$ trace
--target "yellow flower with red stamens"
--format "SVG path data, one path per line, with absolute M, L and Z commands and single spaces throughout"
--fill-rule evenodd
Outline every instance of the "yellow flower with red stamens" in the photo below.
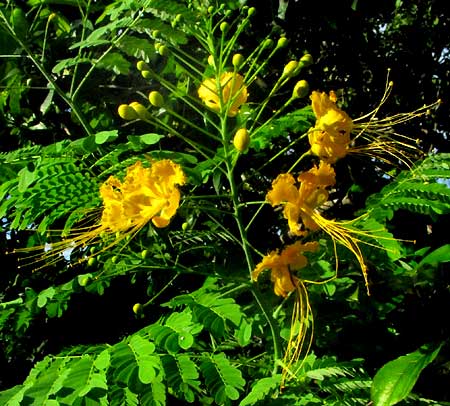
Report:
M 234 117 L 238 114 L 240 106 L 246 102 L 248 97 L 247 89 L 244 83 L 244 79 L 240 74 L 233 72 L 227 72 L 222 74 L 218 80 L 215 78 L 210 78 L 203 81 L 198 90 L 198 95 L 205 105 L 212 110 L 218 113 L 221 112 L 226 112 L 228 117 Z

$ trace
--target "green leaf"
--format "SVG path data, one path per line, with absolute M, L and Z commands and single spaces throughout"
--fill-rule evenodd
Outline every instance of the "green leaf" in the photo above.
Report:
M 374 406 L 391 406 L 396 404 L 408 396 L 416 382 L 422 370 L 434 360 L 441 348 L 441 345 L 434 347 L 427 345 L 414 352 L 400 357 L 384 365 L 376 374 L 373 380 L 371 391 L 371 399 L 374 403 Z
M 148 133 L 150 134 L 146 134 L 139 136 L 131 136 L 133 135 L 128 136 L 129 141 L 134 144 L 139 145 L 139 144 L 150 145 L 156 144 L 158 142 L 164 137 L 164 135 L 153 133 Z
M 429 264 L 427 265 L 432 265 L 440 263 L 449 262 L 450 260 L 450 244 L 446 244 L 438 248 L 423 258 L 417 266 L 416 269 L 419 269 L 423 266 Z
M 250 392 L 239 404 L 239 406 L 246 406 L 253 405 L 259 401 L 265 398 L 276 389 L 279 387 L 281 380 L 281 373 L 273 376 L 260 379 L 253 383 L 252 388 Z
M 131 63 L 126 60 L 123 55 L 115 52 L 111 52 L 101 59 L 96 65 L 97 68 L 113 71 L 114 73 L 119 74 L 128 75 L 131 67 Z
M 105 131 L 102 131 L 95 134 L 95 140 L 96 144 L 104 144 L 104 143 L 113 141 L 118 138 L 118 130 L 109 130 Z

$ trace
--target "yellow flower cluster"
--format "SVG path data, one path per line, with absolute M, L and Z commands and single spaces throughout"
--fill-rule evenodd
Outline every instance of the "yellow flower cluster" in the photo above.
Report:
M 314 128 L 311 129 L 308 136 L 311 147 L 311 152 L 322 160 L 329 163 L 335 163 L 338 159 L 342 158 L 347 154 L 350 142 L 350 134 L 353 128 L 353 123 L 351 118 L 343 111 L 336 106 L 336 95 L 331 91 L 329 96 L 324 92 L 313 91 L 311 97 L 313 111 L 317 119 Z
M 104 205 L 101 221 L 102 227 L 113 232 L 121 232 L 136 228 L 140 228 L 150 221 L 157 227 L 166 227 L 176 212 L 180 199 L 180 193 L 177 185 L 183 185 L 185 181 L 184 173 L 179 165 L 169 160 L 162 160 L 157 162 L 153 162 L 150 168 L 143 167 L 140 161 L 129 167 L 123 183 L 112 175 L 100 188 L 100 193 Z
M 271 269 L 271 280 L 274 284 L 274 291 L 276 295 L 286 297 L 288 293 L 293 291 L 297 288 L 298 278 L 292 275 L 290 271 L 297 271 L 305 267 L 308 262 L 304 252 L 316 252 L 319 246 L 317 242 L 310 242 L 303 244 L 299 241 L 296 242 L 286 247 L 280 253 L 278 251 L 273 251 L 266 255 L 262 260 L 255 268 L 252 272 L 252 276 L 253 280 L 257 280 L 261 272 L 266 269 Z
M 234 117 L 238 114 L 240 106 L 246 102 L 248 97 L 247 87 L 244 84 L 244 79 L 240 74 L 233 72 L 226 72 L 221 74 L 219 79 L 211 78 L 204 80 L 201 84 L 198 90 L 198 96 L 208 108 L 218 113 L 224 111 L 228 117 Z
M 297 180 L 301 186 L 297 187 L 295 177 L 288 173 L 281 174 L 272 182 L 272 189 L 267 193 L 266 200 L 274 207 L 280 205 L 284 205 L 283 212 L 284 218 L 288 220 L 289 229 L 291 233 L 297 236 L 305 236 L 308 230 L 315 231 L 319 229 L 317 223 L 312 219 L 313 211 L 327 201 L 329 195 L 327 188 L 335 184 L 335 171 L 328 163 L 321 161 L 319 165 L 299 175 Z M 304 226 L 300 223 L 300 219 Z

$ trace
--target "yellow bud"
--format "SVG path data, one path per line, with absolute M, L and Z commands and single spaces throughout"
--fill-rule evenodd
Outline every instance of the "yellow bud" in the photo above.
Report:
M 175 22 L 177 23 L 181 22 L 183 18 L 182 14 L 177 14 L 175 17 Z
M 117 263 L 118 259 L 118 256 L 114 256 L 111 258 L 111 262 L 114 264 Z
M 313 59 L 311 54 L 308 53 L 304 55 L 300 58 L 300 63 L 302 66 L 303 67 L 307 67 L 313 64 Z
M 126 104 L 123 104 L 118 107 L 118 113 L 121 118 L 125 120 L 134 120 L 138 118 L 138 114 L 136 112 L 133 108 Z
M 93 266 L 96 262 L 96 258 L 94 257 L 90 257 L 88 260 L 88 266 Z
M 282 75 L 284 77 L 290 77 L 294 76 L 297 72 L 295 72 L 298 66 L 298 62 L 294 60 L 292 60 L 285 65 Z
M 229 28 L 229 24 L 226 22 L 222 22 L 219 27 L 221 32 L 225 33 L 226 32 L 227 32 Z
M 148 71 L 150 68 L 148 64 L 145 61 L 141 60 L 137 62 L 136 66 L 139 71 Z
M 169 54 L 169 50 L 167 46 L 163 45 L 161 45 L 158 49 L 158 53 L 162 56 L 168 56 Z
M 247 129 L 243 128 L 240 128 L 236 133 L 233 139 L 233 144 L 238 151 L 241 152 L 245 151 L 248 147 L 250 142 L 250 138 Z
M 244 58 L 242 54 L 236 53 L 238 54 L 234 54 L 232 58 L 232 64 L 237 70 L 243 64 L 244 60 Z
M 164 104 L 164 99 L 160 92 L 156 91 L 151 91 L 149 95 L 149 100 L 151 104 L 155 107 L 162 107 Z
M 160 31 L 158 30 L 153 30 L 151 34 L 153 38 L 156 38 L 160 36 Z
M 182 230 L 185 231 L 186 231 L 188 227 L 188 223 L 187 222 L 183 222 L 182 225 Z
M 143 310 L 143 305 L 139 303 L 135 303 L 137 304 L 134 304 L 132 310 L 133 308 L 133 312 L 137 315 L 138 315 L 142 314 Z
M 157 52 L 162 45 L 160 42 L 155 42 L 154 47 Z
M 129 105 L 137 114 L 139 119 L 145 120 L 150 118 L 150 114 L 145 107 L 141 103 L 137 102 L 133 102 Z
M 143 76 L 146 79 L 150 79 L 152 77 L 151 73 L 152 72 L 148 70 L 145 70 L 141 71 L 142 78 Z
M 288 44 L 288 39 L 286 37 L 282 37 L 278 40 L 277 44 L 277 48 L 283 48 L 287 46 Z
M 213 6 L 209 6 L 207 10 L 208 13 L 211 14 L 214 12 L 214 7 Z
M 210 65 L 211 67 L 215 67 L 214 59 L 213 55 L 209 55 L 207 61 L 209 66 Z
M 250 7 L 248 10 L 247 14 L 249 17 L 255 14 L 256 10 L 255 7 Z
M 143 259 L 147 258 L 148 254 L 148 250 L 143 250 L 141 253 L 141 255 L 142 259 Z
M 306 96 L 309 92 L 309 85 L 307 81 L 305 80 L 299 80 L 294 87 L 292 95 L 292 98 L 302 98 Z
M 58 17 L 56 13 L 51 13 L 48 18 L 49 21 L 53 21 L 52 20 L 57 18 Z

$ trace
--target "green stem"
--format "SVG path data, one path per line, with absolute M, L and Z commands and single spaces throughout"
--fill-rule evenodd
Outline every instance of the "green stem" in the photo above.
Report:
M 230 188 L 230 193 L 234 209 L 234 217 L 236 221 L 241 239 L 241 243 L 247 263 L 250 276 L 252 280 L 252 272 L 254 268 L 254 263 L 250 251 L 251 247 L 248 241 L 245 228 L 241 216 L 240 210 L 241 206 L 238 197 L 238 189 L 234 177 L 234 166 L 232 162 L 232 158 L 230 154 L 227 130 L 227 118 L 223 116 L 221 118 L 221 132 L 225 156 L 225 162 L 227 170 L 227 176 Z M 279 331 L 276 322 L 271 315 L 266 306 L 260 293 L 254 284 L 251 290 L 253 295 L 268 323 L 271 331 L 274 350 L 274 363 L 273 374 L 276 374 L 278 369 L 278 361 L 280 358 L 280 350 L 281 348 Z

